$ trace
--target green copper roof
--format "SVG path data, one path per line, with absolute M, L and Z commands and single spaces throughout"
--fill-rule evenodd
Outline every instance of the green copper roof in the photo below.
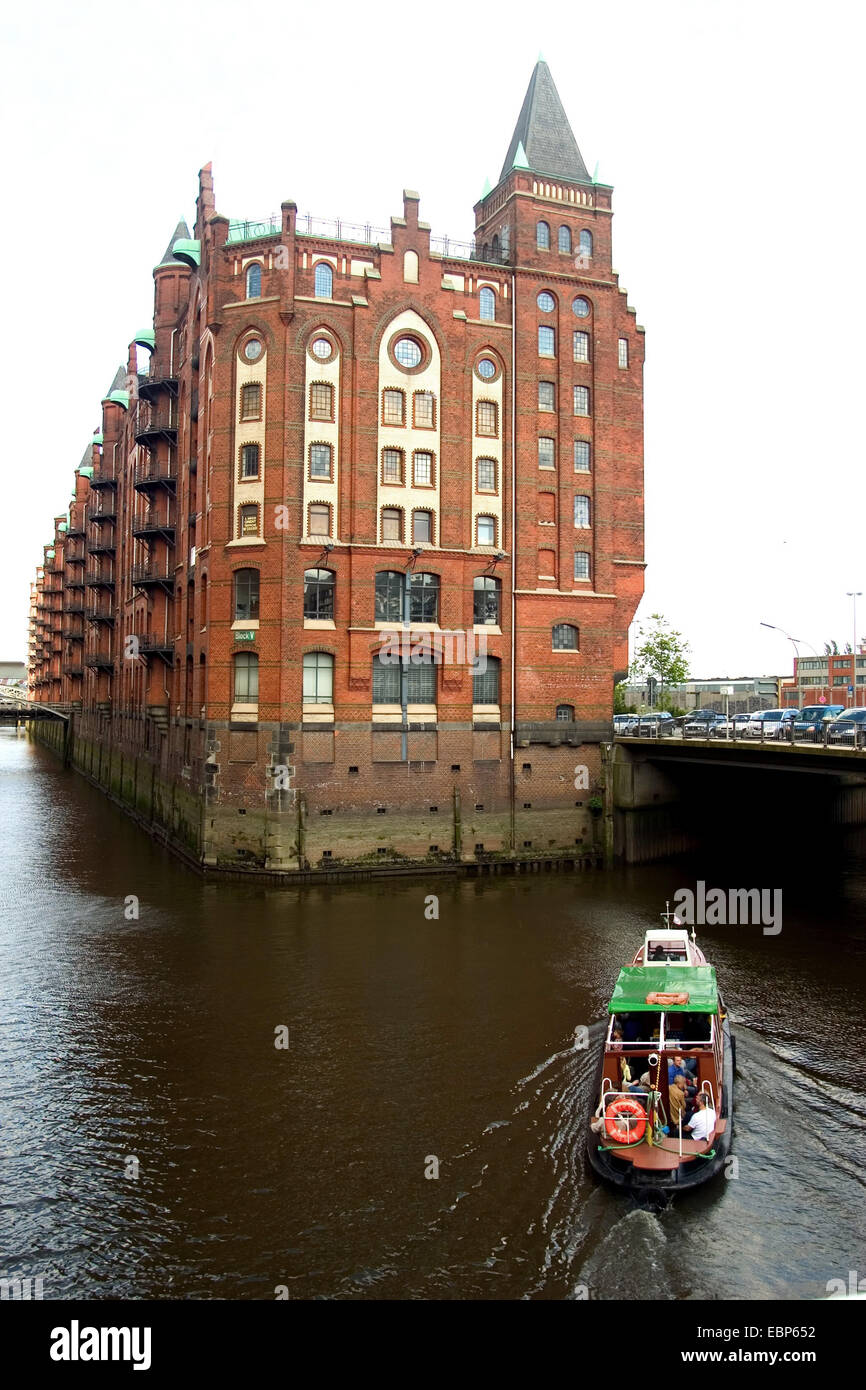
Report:
M 519 139 L 512 163 L 512 168 L 518 168 L 529 169 L 529 165 L 523 143 Z
M 55 557 L 55 551 L 53 547 L 45 548 L 45 557 L 49 559 Z
M 488 177 L 485 177 L 484 185 L 481 196 L 482 200 L 488 196 L 492 190 L 492 186 Z
M 102 445 L 104 437 L 102 432 L 98 432 L 93 436 L 92 443 L 94 445 Z
M 79 471 L 80 475 L 88 478 L 92 478 L 94 472 L 93 467 L 88 465 L 80 467 Z
M 155 349 L 155 332 L 151 329 L 143 329 L 136 333 L 133 340 L 136 345 L 151 349 Z
M 688 1004 L 664 1006 L 664 1012 L 683 1012 L 718 1013 L 718 996 L 715 971 L 711 966 L 653 966 L 624 967 L 620 972 L 609 1007 L 609 1013 L 659 1011 L 659 1004 L 647 1004 L 646 998 L 652 992 L 671 993 L 687 992 L 689 996 Z
M 180 238 L 173 243 L 172 252 L 174 258 L 193 268 L 199 267 L 201 258 L 201 244 L 199 240 L 188 238 Z
M 68 527 L 67 521 L 63 521 L 59 523 L 58 528 L 61 531 L 65 532 Z
M 128 410 L 129 404 L 129 395 L 128 391 L 122 390 L 116 390 L 111 392 L 107 399 L 111 402 L 119 404 L 123 409 Z

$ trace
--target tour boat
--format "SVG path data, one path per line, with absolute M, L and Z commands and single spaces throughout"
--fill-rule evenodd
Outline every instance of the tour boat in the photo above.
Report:
M 618 1187 L 641 1193 L 674 1193 L 701 1184 L 716 1175 L 724 1165 L 732 1141 L 734 1046 L 728 1015 L 717 986 L 715 970 L 678 920 L 667 910 L 663 927 L 648 931 L 631 964 L 621 969 L 608 1009 L 608 1019 L 595 1096 L 598 1105 L 589 1121 L 587 1138 L 588 1158 L 596 1174 Z M 675 1072 L 686 1075 L 686 1099 L 680 1083 L 672 1100 Z M 687 1125 L 694 1116 L 700 1138 L 693 1137 Z

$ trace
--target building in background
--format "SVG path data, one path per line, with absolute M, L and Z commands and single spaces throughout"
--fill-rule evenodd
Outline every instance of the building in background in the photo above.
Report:
M 840 704 L 847 707 L 866 704 L 866 648 L 862 645 L 856 656 L 849 652 L 800 658 L 794 657 L 793 677 L 782 684 L 782 706 L 790 708 L 801 708 L 819 703 Z
M 686 711 L 701 708 L 734 714 L 779 707 L 780 678 L 775 676 L 745 677 L 737 678 L 714 678 L 688 681 L 678 686 L 665 688 L 665 700 Z M 658 692 L 644 682 L 627 684 L 624 688 L 625 705 L 639 710 L 655 708 Z
M 75 473 L 74 493 L 37 574 L 31 615 L 30 682 L 37 699 L 69 703 L 76 709 L 73 761 L 147 821 L 206 864 L 290 870 L 401 861 L 575 854 L 593 838 L 587 803 L 600 778 L 600 743 L 609 733 L 614 682 L 626 673 L 628 627 L 643 591 L 642 331 L 611 266 L 611 189 L 588 174 L 545 62 L 537 63 L 496 186 L 482 192 L 471 245 L 432 236 L 412 191 L 388 229 L 300 217 L 292 201 L 265 222 L 234 221 L 217 213 L 210 165 L 202 169 L 193 228 L 179 223 L 155 269 L 154 324 L 137 333 L 102 402 L 102 425 Z

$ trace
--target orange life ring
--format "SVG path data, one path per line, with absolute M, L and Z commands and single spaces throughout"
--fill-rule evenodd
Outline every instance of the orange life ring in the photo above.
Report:
M 622 1098 L 610 1103 L 605 1112 L 605 1126 L 607 1135 L 617 1143 L 626 1145 L 638 1143 L 643 1139 L 646 1128 L 647 1118 L 645 1109 L 637 1100 Z
M 662 1007 L 667 1007 L 677 1005 L 686 1005 L 689 1001 L 689 992 L 651 992 L 646 997 L 646 1004 Z

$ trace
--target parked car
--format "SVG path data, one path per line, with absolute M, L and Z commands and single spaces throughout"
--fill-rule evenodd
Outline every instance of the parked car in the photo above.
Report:
M 724 719 L 722 723 L 715 727 L 714 732 L 714 736 L 719 737 L 732 737 L 736 731 L 737 737 L 741 736 L 744 728 L 751 716 L 747 713 L 739 713 Z
M 765 728 L 765 737 L 772 737 L 778 740 L 791 740 L 791 730 L 794 722 L 799 713 L 797 709 L 784 709 L 780 720 L 774 724 L 772 734 L 769 728 Z
M 797 711 L 788 711 L 781 709 L 754 711 L 743 730 L 744 735 L 748 737 L 766 738 L 776 738 L 778 734 L 778 729 L 786 715 Z
M 828 742 L 832 744 L 849 744 L 853 746 L 863 746 L 866 741 L 866 707 L 853 707 L 838 715 L 830 722 Z
M 837 716 L 845 712 L 846 706 L 835 704 L 806 706 L 797 716 L 794 722 L 794 740 L 823 742 L 824 730 Z
M 668 711 L 653 711 L 636 717 L 634 732 L 641 736 L 661 737 L 673 735 L 677 726 L 673 717 Z
M 631 714 L 618 713 L 613 715 L 613 729 L 615 735 L 623 735 L 629 732 L 634 716 Z
M 717 711 L 699 710 L 694 712 L 684 726 L 684 735 L 687 737 L 691 736 L 714 737 L 720 725 L 725 723 L 725 716 Z

